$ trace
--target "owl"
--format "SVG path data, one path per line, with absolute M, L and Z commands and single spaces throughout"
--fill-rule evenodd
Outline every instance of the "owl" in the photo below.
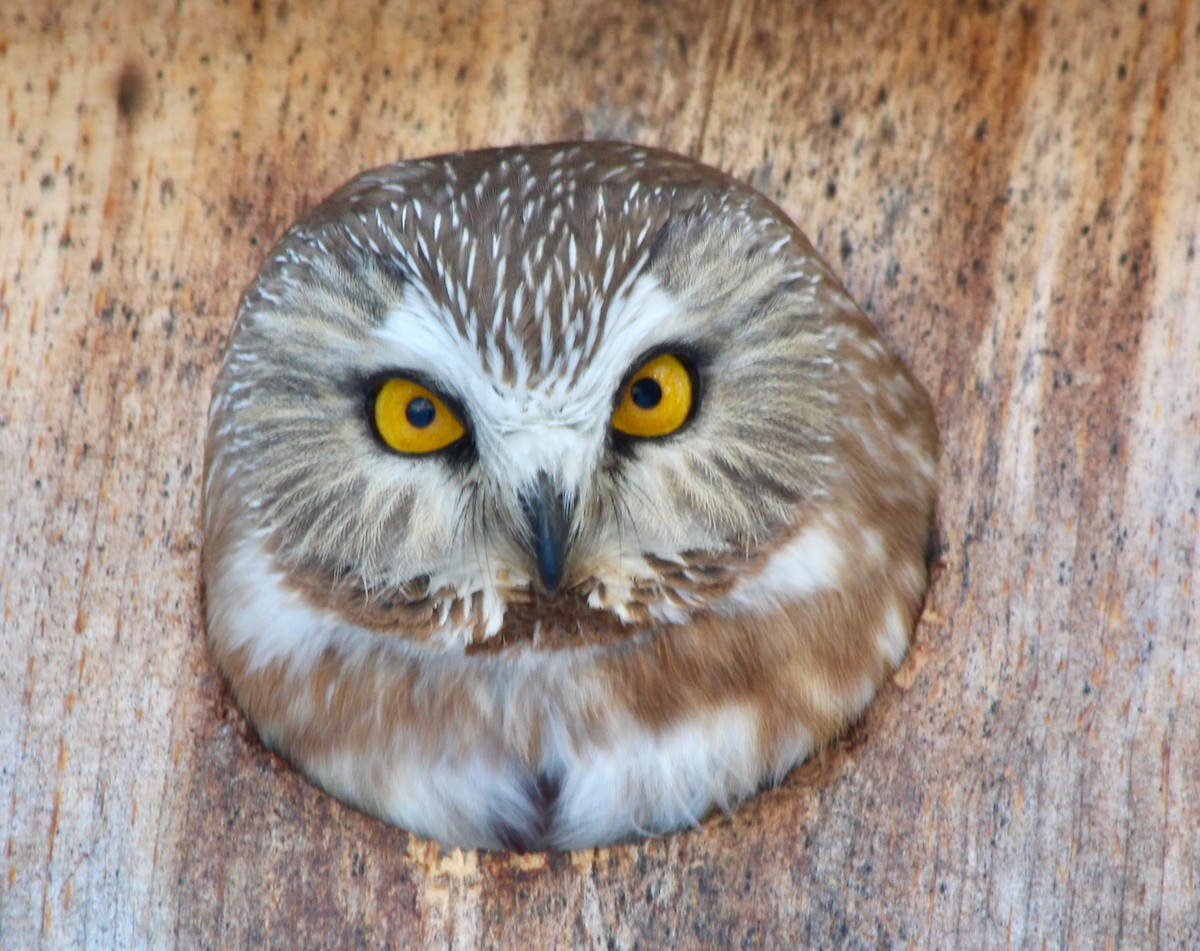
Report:
M 215 386 L 206 447 L 203 566 L 210 651 L 260 738 L 338 800 L 446 846 L 529 850 L 591 847 L 689 827 L 778 780 L 854 721 L 905 655 L 927 585 L 926 553 L 935 495 L 935 432 L 929 400 L 798 229 L 765 197 L 718 171 L 673 154 L 616 142 L 491 149 L 402 162 L 355 177 L 286 232 L 244 294 Z

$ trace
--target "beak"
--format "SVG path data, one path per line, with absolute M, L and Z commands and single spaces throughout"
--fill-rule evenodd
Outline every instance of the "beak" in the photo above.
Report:
M 542 473 L 531 490 L 522 496 L 522 505 L 529 529 L 528 541 L 530 552 L 536 560 L 540 581 L 546 593 L 551 595 L 555 594 L 562 580 L 566 555 L 566 549 L 570 529 L 568 508 L 562 494 L 546 474 Z

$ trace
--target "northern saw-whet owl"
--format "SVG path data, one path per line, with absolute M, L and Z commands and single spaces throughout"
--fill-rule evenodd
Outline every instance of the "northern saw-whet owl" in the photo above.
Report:
M 262 739 L 338 799 L 447 846 L 535 849 L 588 847 L 681 828 L 774 782 L 854 720 L 905 655 L 927 584 L 926 552 L 935 494 L 935 433 L 929 400 L 801 233 L 770 201 L 724 174 L 679 156 L 625 144 L 595 143 L 486 150 L 400 163 L 357 176 L 288 231 L 245 293 L 215 388 L 206 452 L 204 569 L 210 649 Z

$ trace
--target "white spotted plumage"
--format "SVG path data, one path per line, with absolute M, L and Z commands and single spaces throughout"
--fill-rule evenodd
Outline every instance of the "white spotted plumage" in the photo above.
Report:
M 904 656 L 926 584 L 925 554 L 934 499 L 934 436 L 929 401 L 792 223 L 753 190 L 680 156 L 608 142 L 462 153 L 391 166 L 358 176 L 287 232 L 245 294 L 214 393 L 206 461 L 204 558 L 210 647 L 261 737 L 338 798 L 447 845 L 567 849 L 692 825 L 713 808 L 728 809 L 845 729 Z M 455 406 L 465 429 L 457 455 L 410 456 L 387 449 L 370 422 L 371 389 L 382 376 L 413 377 Z M 617 434 L 611 417 L 631 372 L 658 353 L 679 354 L 696 390 L 685 422 L 659 439 Z M 562 525 L 547 556 L 545 526 L 530 514 L 533 498 L 550 499 Z

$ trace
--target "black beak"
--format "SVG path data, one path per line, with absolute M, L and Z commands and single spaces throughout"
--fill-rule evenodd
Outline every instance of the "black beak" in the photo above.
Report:
M 523 495 L 522 504 L 529 528 L 529 548 L 537 563 L 539 577 L 546 594 L 555 595 L 562 580 L 569 532 L 569 515 L 563 495 L 554 485 L 548 476 L 543 473 L 530 492 Z

